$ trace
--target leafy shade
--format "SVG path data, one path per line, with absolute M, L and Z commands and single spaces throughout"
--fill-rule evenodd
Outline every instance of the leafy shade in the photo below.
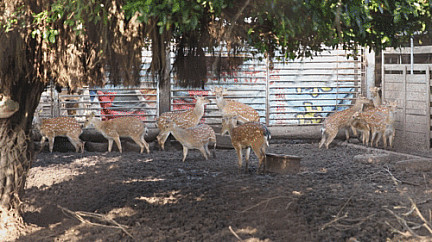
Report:
M 313 55 L 322 50 L 323 45 L 334 47 L 341 46 L 346 49 L 356 51 L 359 46 L 367 46 L 372 49 L 379 50 L 386 47 L 397 47 L 405 42 L 414 34 L 431 34 L 431 6 L 428 0 L 397 0 L 393 1 L 383 0 L 293 0 L 289 1 L 271 0 L 210 0 L 206 1 L 200 0 L 185 1 L 181 0 L 129 0 L 124 7 L 126 15 L 130 17 L 139 12 L 138 20 L 152 30 L 151 41 L 157 43 L 174 41 L 176 52 L 175 71 L 182 85 L 202 86 L 206 79 L 208 71 L 212 71 L 217 74 L 221 64 L 220 57 L 213 62 L 205 61 L 204 51 L 213 51 L 222 44 L 226 46 L 232 58 L 236 57 L 233 53 L 242 48 L 253 47 L 255 53 L 263 53 L 271 57 L 275 56 L 275 50 L 281 50 L 285 58 L 291 59 Z M 162 56 L 156 57 L 157 53 L 153 52 L 153 57 L 161 60 Z M 212 52 L 217 56 L 218 52 Z
M 144 41 L 143 29 L 134 16 L 126 20 L 121 9 L 123 1 L 98 0 L 92 1 L 79 1 L 60 0 L 56 1 L 44 0 L 35 1 L 13 0 L 5 0 L 0 5 L 0 61 L 0 72 L 1 88 L 7 90 L 11 84 L 31 75 L 31 80 L 46 83 L 53 81 L 62 86 L 67 86 L 74 89 L 83 85 L 104 85 L 107 77 L 115 84 L 133 85 L 138 83 L 141 66 L 141 51 Z

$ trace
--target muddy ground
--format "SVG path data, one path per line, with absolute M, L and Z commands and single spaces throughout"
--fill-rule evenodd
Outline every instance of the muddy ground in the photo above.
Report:
M 91 152 L 80 153 L 69 152 L 39 153 L 29 173 L 23 200 L 24 221 L 28 224 L 27 234 L 20 237 L 19 241 L 236 241 L 240 239 L 252 241 L 382 241 L 405 238 L 395 231 L 407 232 L 404 222 L 419 236 L 430 235 L 415 211 L 411 211 L 410 198 L 417 205 L 425 220 L 430 223 L 432 203 L 432 173 L 429 169 L 405 168 L 398 163 L 408 157 L 393 154 L 380 161 L 370 163 L 357 161 L 354 157 L 367 153 L 377 153 L 363 149 L 358 146 L 334 145 L 328 150 L 320 150 L 316 140 L 305 141 L 280 139 L 271 141 L 269 152 L 302 156 L 301 168 L 298 174 L 282 174 L 272 173 L 256 174 L 257 162 L 255 155 L 251 155 L 251 166 L 247 174 L 238 171 L 236 153 L 231 149 L 217 149 L 215 158 L 205 161 L 197 149 L 190 151 L 185 163 L 181 162 L 182 152 L 174 143 L 165 151 L 158 150 L 152 143 L 151 154 L 140 154 L 134 151 L 121 153 Z

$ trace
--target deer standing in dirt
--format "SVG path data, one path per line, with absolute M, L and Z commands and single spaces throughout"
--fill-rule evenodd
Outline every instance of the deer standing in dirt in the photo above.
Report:
M 324 144 L 327 150 L 329 145 L 333 141 L 337 134 L 339 130 L 344 129 L 347 142 L 349 139 L 349 128 L 352 127 L 351 124 L 352 117 L 354 113 L 363 109 L 363 105 L 369 103 L 369 99 L 362 96 L 359 96 L 356 100 L 355 104 L 349 108 L 341 111 L 336 112 L 327 117 L 323 123 L 323 127 L 321 129 L 322 134 L 322 138 L 319 144 L 320 149 Z
M 248 172 L 248 167 L 250 152 L 251 147 L 259 161 L 259 167 L 258 165 L 257 174 L 265 163 L 266 155 L 266 150 L 269 145 L 269 140 L 272 136 L 266 126 L 258 122 L 250 122 L 242 124 L 237 126 L 237 116 L 227 116 L 222 118 L 222 129 L 221 133 L 228 132 L 231 138 L 231 142 L 233 146 L 236 151 L 238 158 L 238 166 L 240 170 L 242 166 L 242 149 L 247 148 L 245 158 L 245 172 Z
M 130 137 L 134 142 L 140 146 L 140 153 L 143 153 L 144 147 L 148 153 L 150 152 L 148 143 L 145 141 L 144 137 L 147 132 L 147 128 L 143 122 L 139 118 L 135 117 L 119 117 L 114 119 L 103 121 L 96 118 L 94 113 L 90 113 L 92 114 L 86 116 L 86 120 L 84 126 L 85 127 L 92 125 L 108 140 L 108 152 L 111 152 L 113 143 L 115 141 L 120 153 L 122 153 L 122 148 L 120 140 L 120 137 Z
M 351 125 L 355 130 L 360 132 L 361 134 L 361 139 L 363 144 L 367 146 L 369 145 L 370 133 L 370 127 L 368 123 L 359 117 L 361 112 L 360 113 L 359 111 L 354 113 L 350 121 Z
M 397 106 L 397 102 L 391 102 L 386 105 L 382 105 L 374 109 L 366 111 L 360 114 L 359 117 L 367 122 L 371 128 L 372 137 L 371 138 L 371 144 L 377 147 L 382 136 L 385 149 L 387 146 L 387 139 L 389 139 L 390 145 L 392 148 L 395 131 L 394 126 L 395 118 L 395 114 Z
M 251 122 L 259 122 L 260 117 L 257 111 L 253 108 L 243 103 L 234 100 L 224 99 L 224 95 L 227 91 L 227 89 L 220 87 L 216 87 L 210 91 L 215 94 L 216 99 L 216 103 L 219 109 L 222 113 L 222 117 L 231 116 L 237 116 L 237 120 L 242 123 Z
M 157 125 L 160 131 L 157 137 L 158 143 L 162 150 L 164 150 L 164 145 L 170 133 L 170 132 L 166 130 L 168 121 L 169 120 L 173 121 L 178 127 L 183 128 L 189 128 L 198 125 L 203 115 L 204 115 L 205 105 L 210 103 L 211 101 L 202 96 L 195 96 L 196 101 L 195 108 L 180 112 L 166 112 L 160 115 L 157 119 Z
M 216 140 L 216 136 L 213 128 L 206 124 L 200 124 L 196 126 L 188 128 L 182 128 L 178 126 L 175 122 L 171 120 L 167 120 L 166 128 L 165 130 L 169 132 L 173 135 L 175 139 L 181 143 L 183 147 L 183 157 L 182 161 L 185 162 L 189 149 L 197 149 L 201 151 L 206 160 L 207 160 L 210 155 L 210 150 L 209 152 L 208 146 L 210 142 L 214 144 L 213 157 L 215 157 Z
M 385 129 L 383 133 L 383 141 L 385 149 L 387 146 L 387 138 L 389 141 L 389 145 L 392 149 L 395 135 L 395 119 L 396 121 L 395 115 L 397 106 L 394 102 L 389 111 L 389 113 L 386 119 L 385 125 Z
M 85 152 L 84 151 L 84 142 L 81 141 L 79 137 L 81 135 L 82 131 L 81 125 L 77 122 L 75 118 L 69 117 L 55 117 L 57 118 L 42 119 L 37 125 L 39 129 L 40 133 L 42 137 L 40 143 L 41 146 L 40 151 L 44 149 L 45 140 L 48 139 L 49 143 L 49 149 L 52 154 L 53 148 L 55 136 L 66 136 L 75 148 L 77 153 L 81 148 L 81 153 Z M 38 117 L 36 113 L 37 119 Z

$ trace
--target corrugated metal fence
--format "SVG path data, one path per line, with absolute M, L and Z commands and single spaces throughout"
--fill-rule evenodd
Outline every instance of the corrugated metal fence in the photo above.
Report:
M 285 62 L 279 61 L 276 57 L 272 63 L 264 58 L 253 56 L 245 52 L 238 55 L 246 60 L 233 73 L 222 73 L 220 79 L 208 79 L 204 89 L 200 88 L 181 88 L 177 86 L 174 77 L 171 81 L 171 110 L 189 109 L 194 106 L 194 95 L 204 95 L 214 100 L 210 91 L 212 87 L 219 86 L 227 88 L 229 92 L 226 97 L 248 104 L 257 110 L 261 117 L 261 121 L 269 126 L 300 125 L 312 125 L 321 123 L 326 116 L 335 111 L 347 108 L 360 90 L 364 71 L 363 64 L 363 58 L 361 54 L 347 58 L 347 53 L 342 50 L 328 50 L 313 58 Z M 150 62 L 150 51 L 143 51 L 143 68 L 141 86 L 132 88 L 107 86 L 100 88 L 85 88 L 78 90 L 78 94 L 69 95 L 64 91 L 57 93 L 53 88 L 49 87 L 42 97 L 38 112 L 42 118 L 60 116 L 75 116 L 79 122 L 83 122 L 87 113 L 94 112 L 103 119 L 109 119 L 117 116 L 130 115 L 137 115 L 152 128 L 158 115 L 159 93 L 157 86 L 145 74 Z M 206 106 L 206 112 L 203 121 L 212 124 L 220 124 L 220 115 L 215 102 Z

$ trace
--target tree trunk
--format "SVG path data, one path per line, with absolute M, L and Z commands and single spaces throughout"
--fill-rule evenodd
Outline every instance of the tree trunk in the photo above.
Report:
M 0 240 L 9 239 L 19 235 L 19 228 L 23 226 L 22 220 L 20 216 L 20 206 L 21 202 L 20 198 L 23 193 L 27 174 L 31 166 L 34 156 L 34 149 L 32 135 L 32 123 L 34 112 L 39 102 L 41 94 L 44 88 L 44 84 L 30 80 L 24 80 L 11 86 L 9 90 L 3 90 L 10 95 L 11 99 L 19 103 L 19 110 L 9 118 L 0 119 L 0 222 Z M 2 234 L 6 234 L 7 238 L 1 238 Z M 8 231 L 5 233 L 1 232 Z

